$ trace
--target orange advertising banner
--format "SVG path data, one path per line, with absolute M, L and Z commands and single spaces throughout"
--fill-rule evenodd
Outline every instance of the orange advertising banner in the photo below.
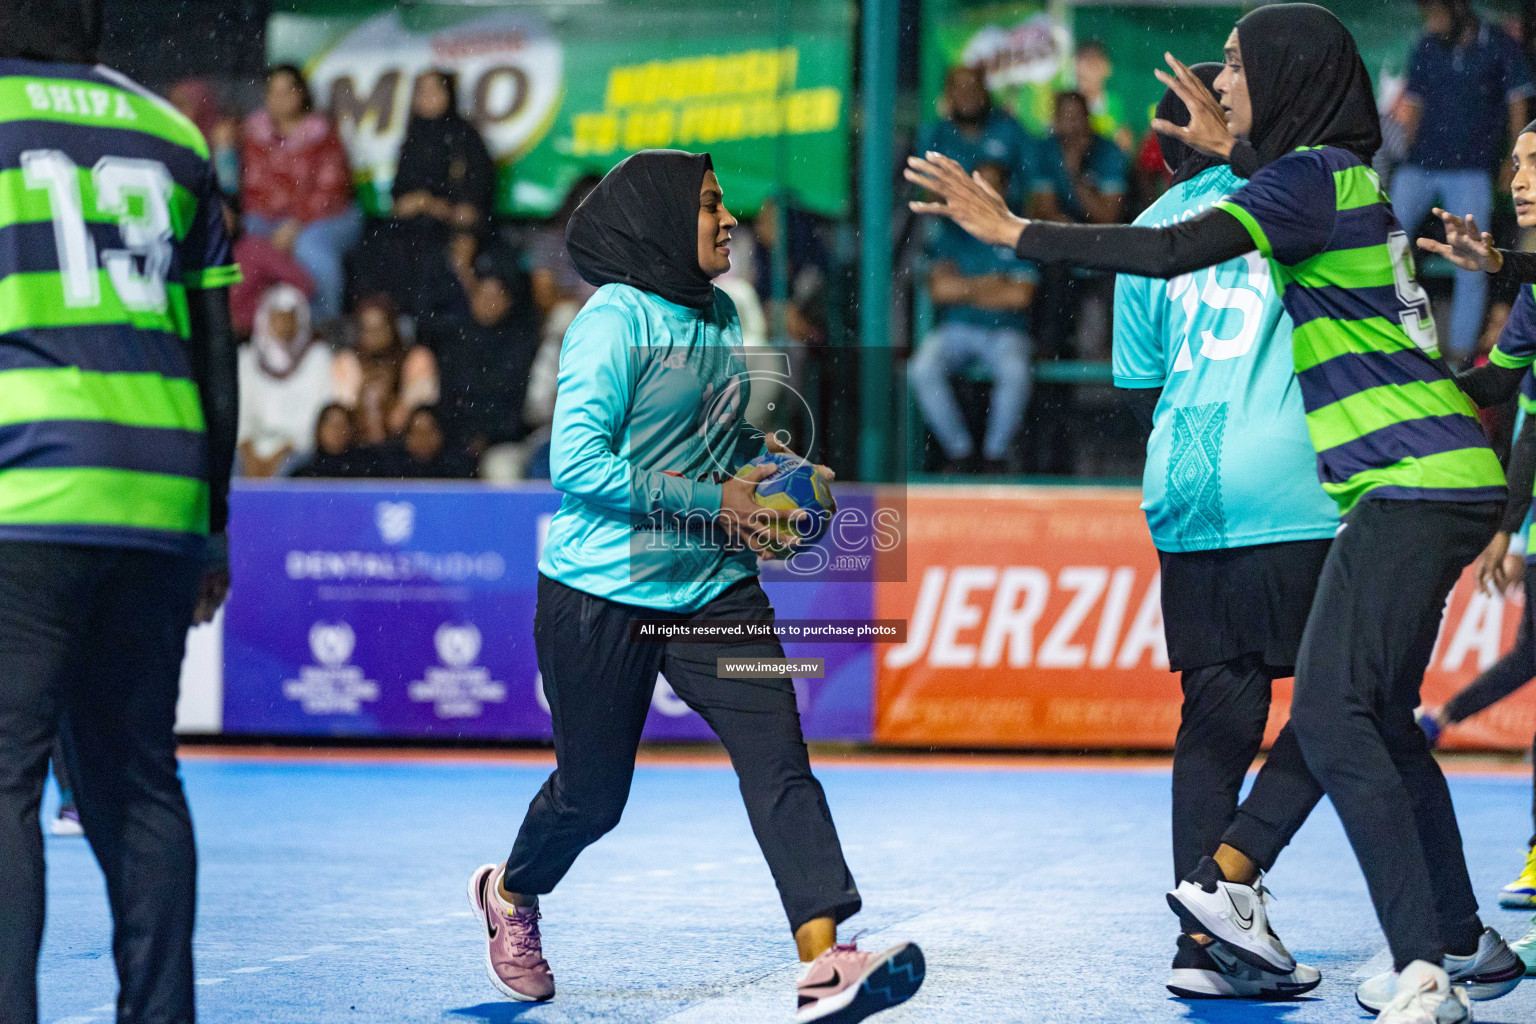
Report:
M 1179 722 L 1181 695 L 1178 678 L 1168 670 L 1160 600 L 1158 561 L 1133 489 L 996 486 L 907 488 L 906 580 L 876 584 L 874 616 L 908 621 L 906 644 L 876 647 L 875 742 L 904 745 L 1044 748 L 1171 748 Z M 1477 593 L 1465 575 L 1452 596 L 1424 688 L 1425 702 L 1440 705 L 1511 645 L 1522 609 L 1517 602 Z M 1531 686 L 1448 732 L 1444 746 L 1525 750 L 1536 731 L 1536 686 Z M 1290 682 L 1276 682 L 1270 725 L 1271 739 L 1289 714 Z

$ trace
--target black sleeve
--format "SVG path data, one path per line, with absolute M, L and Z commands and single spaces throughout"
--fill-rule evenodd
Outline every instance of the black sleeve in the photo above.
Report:
M 220 533 L 226 529 L 228 517 L 228 497 L 238 422 L 238 384 L 236 348 L 231 323 L 228 288 L 190 290 L 188 296 L 191 327 L 191 360 L 194 379 L 198 387 L 206 426 L 207 452 L 207 479 L 210 496 L 210 533 Z
M 1536 416 L 1527 414 L 1521 431 L 1512 446 L 1508 469 L 1506 474 L 1509 495 L 1504 517 L 1499 529 L 1503 532 L 1513 534 L 1518 532 L 1532 503 L 1533 487 L 1536 483 Z
M 1209 210 L 1193 218 L 1167 227 L 1155 228 L 1120 225 L 1078 225 L 1031 221 L 1021 233 L 1014 249 L 1019 258 L 1042 263 L 1065 263 L 1086 268 L 1156 278 L 1170 278 L 1224 262 L 1256 249 L 1247 229 L 1234 216 L 1222 210 Z
M 1158 388 L 1116 388 L 1141 429 L 1143 443 L 1149 438 L 1153 427 L 1154 411 L 1163 389 Z
M 1455 376 L 1455 383 L 1480 408 L 1486 408 L 1507 402 L 1518 392 L 1522 378 L 1529 372 L 1527 368 L 1505 368 L 1489 362 Z
M 1522 251 L 1501 249 L 1503 264 L 1499 272 L 1492 276 L 1503 281 L 1515 284 L 1536 284 L 1536 254 Z

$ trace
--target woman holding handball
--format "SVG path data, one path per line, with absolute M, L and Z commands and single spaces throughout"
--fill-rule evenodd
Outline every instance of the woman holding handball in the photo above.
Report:
M 638 745 L 659 672 L 716 733 L 730 754 L 753 830 L 778 888 L 800 956 L 797 1021 L 853 1022 L 911 998 L 925 976 L 922 953 L 910 943 L 872 954 L 836 942 L 836 926 L 862 906 L 820 786 L 811 772 L 791 679 L 718 678 L 718 657 L 783 659 L 777 639 L 733 643 L 635 640 L 631 628 L 640 621 L 773 620 L 774 612 L 758 580 L 757 558 L 787 555 L 782 535 L 805 513 L 765 508 L 754 499 L 756 484 L 778 471 L 766 460 L 732 471 L 765 454 L 762 435 L 743 419 L 750 387 L 736 307 L 711 281 L 730 268 L 729 234 L 734 225 L 709 156 L 655 149 L 638 153 L 618 164 L 575 211 L 567 229 L 567 248 L 582 277 L 598 289 L 571 325 L 562 344 L 551 448 L 552 483 L 563 495 L 540 557 L 534 640 L 553 727 L 557 767 L 534 797 L 506 862 L 481 866 L 470 879 L 469 894 L 487 940 L 486 969 L 497 990 L 514 1000 L 547 1001 L 556 991 L 539 935 L 539 897 L 552 891 L 583 849 L 617 825 L 629 793 Z
M 1470 1018 L 1467 999 L 1501 996 L 1517 985 L 1524 969 L 1495 932 L 1481 926 L 1448 787 L 1413 717 L 1446 597 L 1460 574 L 1491 539 L 1504 510 L 1505 478 L 1467 399 L 1441 359 L 1428 300 L 1414 278 L 1406 237 L 1368 164 L 1381 142 L 1374 94 L 1352 36 L 1331 12 L 1309 3 L 1261 6 L 1240 20 L 1226 43 L 1226 68 L 1216 81 L 1219 106 L 1185 65 L 1169 58 L 1177 76 L 1160 75 L 1192 112 L 1188 128 L 1154 121 L 1154 129 L 1228 160 L 1249 183 L 1202 214 L 1165 228 L 1049 225 L 1018 219 L 993 191 L 938 154 L 912 159 L 906 176 L 938 197 L 912 209 L 947 216 L 985 242 L 1011 245 L 1020 259 L 1067 263 L 1149 277 L 1171 278 L 1258 250 L 1294 323 L 1293 359 L 1323 489 L 1338 503 L 1343 525 L 1329 550 L 1298 653 L 1291 721 L 1298 744 L 1263 822 L 1280 835 L 1304 818 L 1323 791 L 1331 798 L 1358 859 L 1393 957 L 1394 971 L 1363 983 L 1356 996 L 1386 1024 L 1457 1024 Z M 1249 862 L 1236 878 L 1208 857 L 1168 897 L 1181 918 L 1256 969 L 1282 975 L 1296 962 L 1269 930 L 1257 865 Z

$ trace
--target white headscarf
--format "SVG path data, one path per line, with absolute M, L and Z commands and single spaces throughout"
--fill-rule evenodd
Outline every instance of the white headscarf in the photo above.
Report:
M 309 301 L 302 291 L 290 284 L 280 283 L 269 289 L 263 296 L 255 313 L 252 343 L 259 364 L 263 372 L 275 378 L 283 378 L 294 372 L 315 340 L 312 331 Z M 285 341 L 272 334 L 270 326 L 271 313 L 280 311 L 295 313 L 297 322 L 295 334 L 290 341 Z

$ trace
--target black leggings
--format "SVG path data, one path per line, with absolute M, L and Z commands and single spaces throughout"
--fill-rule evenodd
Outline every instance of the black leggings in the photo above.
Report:
M 1460 835 L 1447 784 L 1413 716 L 1448 594 L 1463 570 L 1490 540 L 1503 508 L 1499 504 L 1366 499 L 1348 515 L 1325 564 L 1299 654 L 1291 717 L 1224 840 L 1266 868 L 1326 791 L 1340 817 L 1357 858 L 1398 970 L 1417 958 L 1439 964 L 1446 952 L 1466 953 L 1475 948 L 1482 928 L 1462 849 Z
M 0 1022 L 29 1024 L 37 1019 L 36 969 L 44 922 L 44 852 L 38 813 L 61 714 L 68 719 L 75 747 L 66 757 L 85 834 L 104 874 L 113 922 L 113 951 L 120 983 L 118 1020 L 189 1024 L 193 1019 L 193 935 L 196 871 L 192 826 L 178 773 L 173 729 L 181 664 L 200 574 L 199 560 L 143 551 L 46 543 L 0 542 L 0 818 Z
M 1447 722 L 1454 723 L 1464 721 L 1517 691 L 1536 677 L 1536 633 L 1533 629 L 1533 620 L 1536 616 L 1536 562 L 1527 562 L 1525 569 L 1525 602 L 1514 645 L 1502 658 L 1456 695 L 1443 709 Z M 1536 779 L 1533 779 L 1533 834 L 1527 846 L 1536 846 Z M 1533 738 L 1532 757 L 1536 767 L 1536 738 Z
M 785 657 L 777 639 L 737 644 L 632 641 L 628 632 L 633 619 L 773 619 L 773 610 L 756 577 L 737 582 L 696 613 L 668 613 L 614 602 L 573 589 L 540 574 L 534 632 L 538 661 L 553 721 L 557 767 L 533 799 L 508 860 L 503 883 L 508 891 L 531 895 L 551 892 L 584 849 L 618 824 L 628 798 L 638 746 L 659 671 L 680 698 L 703 717 L 724 744 L 736 772 L 751 825 L 774 878 L 792 930 L 822 916 L 842 921 L 859 910 L 861 901 L 843 855 L 822 788 L 812 774 L 802 735 L 792 679 L 718 679 L 715 660 L 720 657 Z

